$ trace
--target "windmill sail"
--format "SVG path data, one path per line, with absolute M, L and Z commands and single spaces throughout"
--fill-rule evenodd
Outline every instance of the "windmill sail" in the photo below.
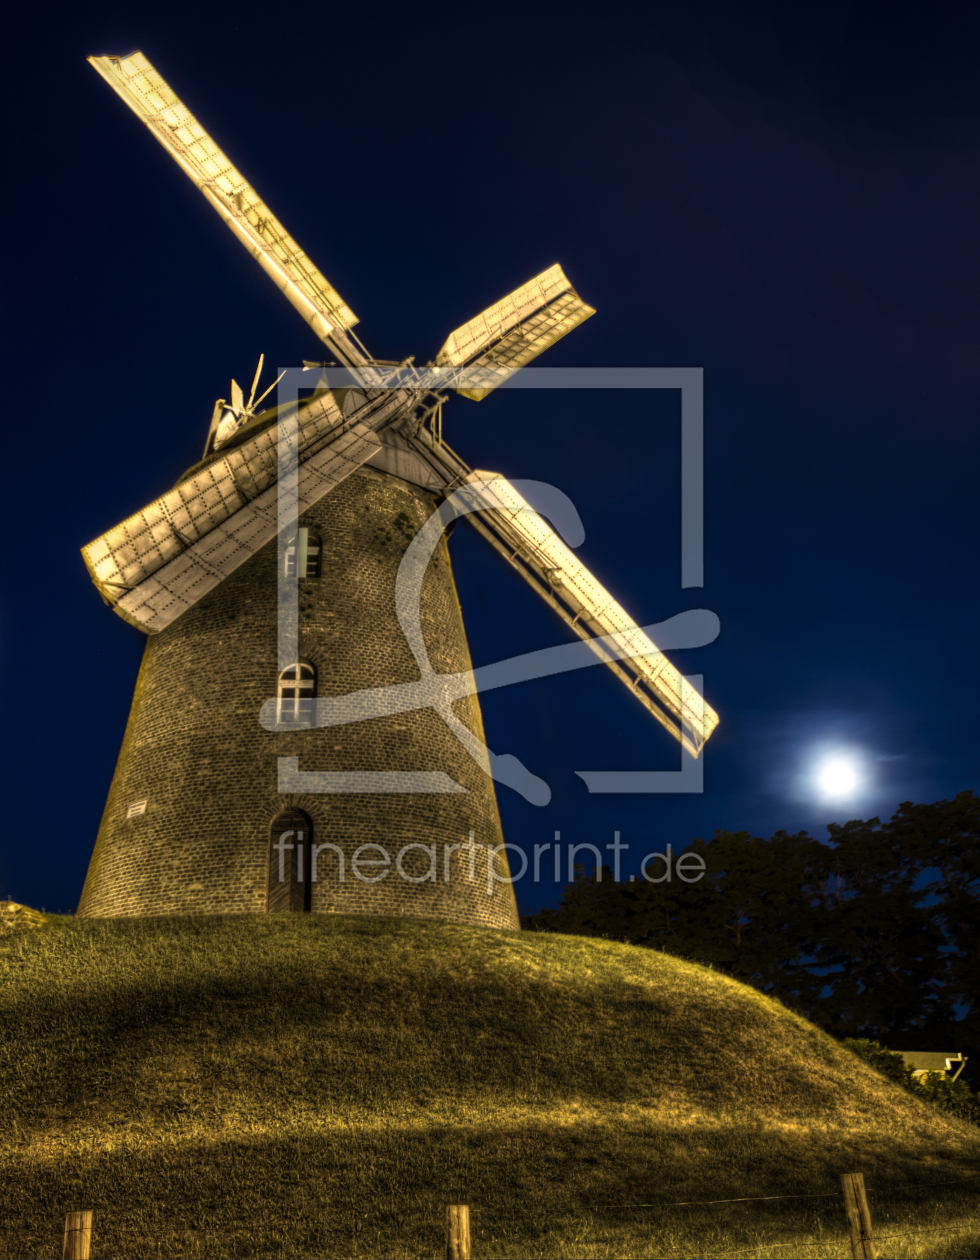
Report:
M 463 383 L 458 392 L 474 400 L 481 400 L 502 382 L 596 312 L 578 296 L 559 265 L 555 264 L 450 334 L 436 358 L 437 366 L 464 367 Z
M 343 334 L 359 321 L 342 299 L 142 53 L 135 52 L 126 57 L 98 56 L 87 58 L 177 162 L 244 245 L 323 341 L 356 363 L 363 359 Z
M 279 533 L 278 510 L 279 485 L 272 484 L 167 562 L 160 565 L 125 593 L 115 590 L 114 608 L 123 618 L 147 633 L 156 633 L 164 629 L 216 587 L 236 569 Z M 298 466 L 297 514 L 307 510 L 380 450 L 380 443 L 372 430 L 362 425 L 354 425 Z M 112 539 L 116 530 L 91 545 L 92 549 Z M 122 531 L 128 522 L 116 529 Z
M 668 731 L 695 757 L 718 723 L 719 717 L 550 527 L 507 480 L 493 473 L 475 470 L 465 479 L 482 510 L 466 518 L 489 540 L 619 677 Z M 614 636 L 612 647 L 597 641 L 601 636 Z
M 212 544 L 227 540 L 227 530 L 207 543 L 209 536 L 262 496 L 276 493 L 278 424 L 272 424 L 252 438 L 214 458 L 162 496 L 81 549 L 92 580 L 102 595 L 117 611 L 146 630 L 152 627 L 130 611 L 142 607 L 141 596 L 157 589 L 146 585 L 162 570 L 194 551 L 195 556 L 205 556 Z M 314 485 L 322 486 L 311 502 L 334 487 L 344 477 L 324 474 L 315 461 L 323 454 L 322 467 L 331 468 L 329 451 L 344 456 L 334 471 L 346 475 L 381 449 L 376 439 L 358 447 L 342 440 L 343 415 L 333 395 L 327 392 L 301 407 L 299 421 L 299 445 L 300 477 L 311 477 L 307 498 Z M 210 587 L 196 587 L 195 603 Z M 248 557 L 249 551 L 239 556 L 228 572 Z M 351 431 L 368 433 L 366 426 L 356 425 Z M 237 531 L 245 517 L 226 528 Z M 162 628 L 154 612 L 152 629 Z M 160 581 L 166 586 L 176 570 Z M 185 601 L 178 611 L 191 605 Z

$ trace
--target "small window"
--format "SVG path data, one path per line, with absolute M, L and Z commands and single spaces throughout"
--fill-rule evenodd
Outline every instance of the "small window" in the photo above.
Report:
M 312 711 L 316 688 L 315 671 L 311 665 L 298 663 L 289 666 L 279 674 L 277 721 L 281 723 L 297 724 L 309 726 L 312 720 Z
M 133 803 L 129 806 L 126 816 L 127 820 L 145 814 L 147 805 L 147 800 L 141 800 Z
M 287 545 L 285 555 L 285 577 L 295 577 L 298 571 L 300 577 L 315 578 L 320 574 L 320 556 L 321 548 L 319 535 L 313 530 L 306 527 L 301 527 Z

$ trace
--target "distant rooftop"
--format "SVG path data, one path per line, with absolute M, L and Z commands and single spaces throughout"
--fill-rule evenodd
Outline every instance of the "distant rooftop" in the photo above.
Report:
M 959 1064 L 952 1079 L 956 1080 L 968 1059 L 960 1052 L 899 1051 L 907 1064 L 913 1068 L 913 1074 L 918 1075 L 928 1071 L 949 1072 L 953 1070 L 953 1064 Z

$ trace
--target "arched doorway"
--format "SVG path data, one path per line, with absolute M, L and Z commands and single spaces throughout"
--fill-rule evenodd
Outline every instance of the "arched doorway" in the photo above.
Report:
M 310 907 L 309 854 L 312 841 L 312 823 L 303 811 L 294 808 L 283 811 L 272 822 L 270 832 L 267 911 L 271 913 L 308 911 Z

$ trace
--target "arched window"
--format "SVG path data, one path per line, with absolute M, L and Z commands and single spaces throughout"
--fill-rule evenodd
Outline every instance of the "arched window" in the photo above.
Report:
M 267 910 L 271 913 L 300 912 L 310 909 L 309 853 L 312 840 L 312 825 L 308 816 L 299 809 L 289 809 L 282 812 L 273 820 L 270 830 L 269 867 Z
M 310 726 L 312 720 L 313 702 L 316 691 L 315 671 L 311 665 L 303 663 L 295 663 L 282 670 L 279 676 L 278 689 L 277 722 L 292 725 Z
M 308 527 L 300 527 L 288 542 L 285 551 L 285 577 L 292 577 L 297 575 L 301 578 L 315 578 L 319 576 L 321 547 L 320 538 L 316 530 Z

